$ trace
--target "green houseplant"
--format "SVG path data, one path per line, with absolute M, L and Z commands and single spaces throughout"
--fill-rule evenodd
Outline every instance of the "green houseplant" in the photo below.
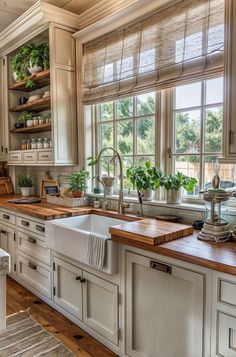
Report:
M 21 195 L 24 196 L 30 196 L 31 192 L 31 188 L 33 185 L 32 179 L 31 178 L 27 176 L 22 174 L 23 175 L 19 175 L 17 181 L 18 186 L 21 188 Z
M 71 192 L 72 190 L 73 196 L 73 197 L 78 198 L 83 197 L 86 190 L 88 186 L 87 187 L 87 183 L 89 178 L 89 172 L 84 169 L 70 175 L 69 178 L 69 188 Z
M 32 121 L 33 118 L 35 114 L 31 112 L 23 111 L 18 118 L 18 121 L 23 123 L 24 125 L 25 126 L 26 126 L 28 121 Z
M 183 188 L 188 192 L 193 192 L 194 188 L 197 183 L 197 181 L 195 178 L 187 176 L 180 172 L 178 172 L 174 174 L 167 174 L 162 176 L 160 181 L 160 185 L 164 187 L 166 189 L 167 199 L 167 203 L 180 203 L 181 201 L 181 188 Z
M 11 67 L 13 72 L 13 76 L 16 81 L 21 81 L 25 80 L 26 82 L 25 87 L 33 87 L 35 82 L 31 79 L 27 79 L 31 76 L 30 75 L 49 68 L 49 49 L 48 44 L 44 43 L 37 45 L 33 43 L 26 45 L 22 46 L 19 50 L 13 57 L 11 60 Z
M 148 161 L 147 161 L 141 166 L 133 166 L 127 169 L 126 173 L 127 177 L 133 185 L 133 186 L 137 188 L 138 193 L 139 197 L 143 196 L 143 200 L 149 201 L 152 200 L 152 196 L 153 190 L 156 190 L 160 185 L 160 180 L 162 176 L 162 173 L 158 167 L 152 166 L 152 164 Z

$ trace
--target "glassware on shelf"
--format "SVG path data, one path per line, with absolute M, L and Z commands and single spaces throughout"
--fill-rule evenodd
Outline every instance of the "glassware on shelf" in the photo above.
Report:
M 49 144 L 49 139 L 48 138 L 44 138 L 43 141 L 43 148 L 45 149 L 50 147 Z
M 34 126 L 38 125 L 39 122 L 38 117 L 33 117 L 33 124 Z
M 52 139 L 50 137 L 49 142 L 49 148 L 52 148 Z
M 39 125 L 44 124 L 44 118 L 39 116 L 38 119 L 38 121 Z
M 43 149 L 43 139 L 42 138 L 38 138 L 37 143 L 37 149 Z
M 21 150 L 26 150 L 26 140 L 22 140 L 21 143 Z
M 27 140 L 26 141 L 26 150 L 30 150 L 31 148 L 31 144 L 29 139 Z
M 31 139 L 31 149 L 37 149 L 37 139 Z

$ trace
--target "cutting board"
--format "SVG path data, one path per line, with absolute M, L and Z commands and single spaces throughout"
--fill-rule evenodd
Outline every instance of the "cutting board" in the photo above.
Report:
M 11 178 L 9 177 L 0 177 L 0 195 L 10 195 L 14 193 L 14 190 Z
M 153 246 L 161 244 L 169 241 L 187 236 L 193 234 L 193 227 L 181 224 L 154 220 L 149 219 L 139 220 L 141 221 L 128 222 L 118 226 L 110 227 L 110 233 L 116 237 L 116 242 L 118 237 L 129 239 L 135 241 Z

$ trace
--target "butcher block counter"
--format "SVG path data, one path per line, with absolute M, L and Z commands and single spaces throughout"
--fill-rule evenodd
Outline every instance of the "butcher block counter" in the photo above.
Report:
M 192 227 L 182 225 L 178 225 L 180 232 L 184 227 L 185 231 L 182 239 L 177 236 L 172 241 L 168 241 L 168 233 L 175 233 L 175 224 L 167 222 L 159 221 L 149 218 L 139 219 L 131 215 L 121 215 L 115 212 L 106 211 L 106 213 L 100 209 L 95 209 L 91 206 L 72 208 L 50 204 L 43 200 L 39 203 L 29 204 L 15 204 L 7 202 L 12 199 L 21 198 L 16 196 L 0 196 L 0 209 L 14 211 L 15 213 L 28 215 L 39 219 L 48 220 L 68 217 L 93 213 L 131 221 L 110 230 L 112 240 L 122 244 L 133 246 L 138 248 L 185 261 L 194 264 L 200 265 L 212 269 L 226 273 L 236 275 L 236 243 L 232 242 L 228 242 L 219 244 L 200 241 L 197 238 L 197 232 L 192 233 Z M 160 227 L 166 231 L 167 241 L 157 245 L 157 240 L 159 236 Z

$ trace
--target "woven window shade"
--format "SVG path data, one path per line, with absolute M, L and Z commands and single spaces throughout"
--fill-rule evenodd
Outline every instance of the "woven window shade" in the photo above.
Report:
M 84 82 L 83 102 L 90 103 L 112 99 L 122 96 L 130 95 L 141 91 L 166 88 L 178 84 L 211 76 L 223 71 L 224 29 L 224 0 L 182 0 L 176 4 L 154 13 L 131 24 L 103 36 L 84 45 L 83 50 Z

